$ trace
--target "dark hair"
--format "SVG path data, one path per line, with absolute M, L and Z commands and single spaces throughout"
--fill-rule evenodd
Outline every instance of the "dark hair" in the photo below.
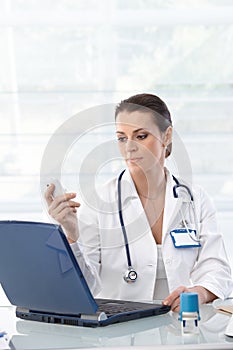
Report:
M 173 125 L 172 124 L 171 116 L 166 104 L 157 96 L 152 94 L 142 93 L 144 94 L 139 94 L 132 96 L 127 99 L 121 101 L 117 106 L 115 112 L 115 121 L 117 116 L 120 112 L 126 111 L 130 113 L 132 112 L 139 111 L 146 113 L 151 113 L 154 118 L 156 124 L 161 132 L 165 132 L 168 127 Z M 172 142 L 167 147 L 165 156 L 167 157 L 171 154 L 172 148 Z

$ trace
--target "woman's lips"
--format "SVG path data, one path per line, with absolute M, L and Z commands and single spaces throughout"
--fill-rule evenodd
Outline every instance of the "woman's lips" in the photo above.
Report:
M 128 158 L 127 161 L 129 163 L 136 163 L 142 160 L 142 157 L 134 157 L 132 158 Z

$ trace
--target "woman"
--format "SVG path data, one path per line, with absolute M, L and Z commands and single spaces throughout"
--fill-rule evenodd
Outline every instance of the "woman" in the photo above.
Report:
M 164 165 L 166 157 L 170 155 L 172 147 L 172 124 L 169 111 L 165 103 L 157 96 L 150 94 L 139 94 L 121 102 L 116 109 L 116 133 L 120 151 L 127 165 L 127 170 L 121 173 L 118 177 L 111 180 L 100 189 L 101 196 L 95 206 L 84 204 L 78 209 L 78 221 L 76 215 L 76 209 L 80 204 L 74 201 L 76 194 L 70 193 L 53 199 L 54 184 L 49 185 L 46 195 L 50 215 L 62 225 L 91 290 L 96 297 L 131 300 L 154 300 L 162 299 L 164 304 L 169 305 L 173 311 L 179 311 L 179 293 L 191 291 L 198 293 L 200 303 L 206 303 L 218 298 L 225 298 L 231 293 L 233 284 L 222 238 L 217 229 L 215 211 L 209 198 L 201 188 L 196 186 L 181 187 L 176 183 L 184 185 L 184 182 L 173 177 Z M 195 205 L 195 212 L 191 206 L 191 196 Z

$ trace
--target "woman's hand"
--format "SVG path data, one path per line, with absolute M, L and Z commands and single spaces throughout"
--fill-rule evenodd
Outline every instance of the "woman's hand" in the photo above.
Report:
M 184 286 L 180 286 L 167 297 L 164 299 L 163 304 L 165 305 L 169 305 L 171 306 L 171 310 L 175 312 L 179 312 L 180 310 L 180 294 L 184 292 L 193 292 L 198 293 L 198 296 L 199 304 L 202 304 L 210 302 L 217 298 L 218 297 L 203 287 L 201 286 L 196 286 L 189 288 L 188 288 Z
M 78 238 L 78 225 L 76 212 L 77 212 L 76 208 L 80 206 L 80 203 L 76 202 L 72 200 L 76 197 L 76 193 L 67 193 L 63 195 L 55 197 L 54 199 L 53 194 L 55 187 L 52 183 L 48 188 L 45 193 L 45 198 L 48 205 L 48 212 L 51 216 L 54 219 L 60 224 L 62 225 L 64 229 L 68 239 L 69 243 L 74 243 Z

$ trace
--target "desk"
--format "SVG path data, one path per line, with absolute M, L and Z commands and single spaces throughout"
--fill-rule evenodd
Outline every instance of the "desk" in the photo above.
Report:
M 126 348 L 134 346 L 144 349 L 149 346 L 165 350 L 168 349 L 233 349 L 233 339 L 224 335 L 225 329 L 231 317 L 218 313 L 216 313 L 211 305 L 203 305 L 200 309 L 201 320 L 199 324 L 199 334 L 181 336 L 180 320 L 178 322 L 178 314 L 171 312 L 165 315 L 146 318 L 140 320 L 130 321 L 101 328 L 86 328 L 43 323 L 18 319 L 15 315 L 15 308 L 12 306 L 0 307 L 0 329 L 5 330 L 8 334 L 10 345 L 13 349 L 68 349 L 91 348 L 104 348 L 108 347 L 115 348 L 125 347 Z

